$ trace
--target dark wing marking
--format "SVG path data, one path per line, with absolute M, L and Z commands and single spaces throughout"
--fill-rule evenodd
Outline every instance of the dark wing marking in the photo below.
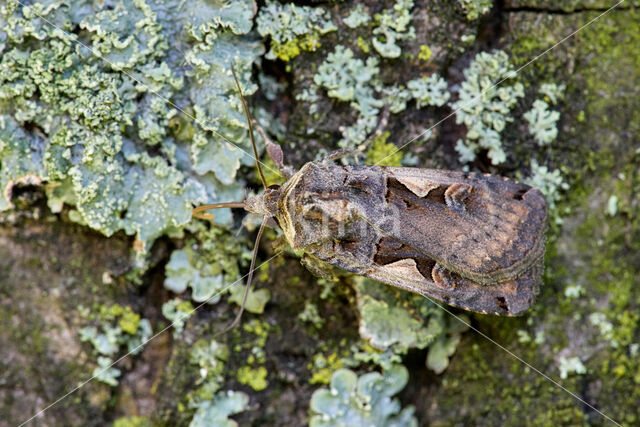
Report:
M 352 252 L 344 250 L 334 251 L 329 257 L 325 252 L 313 255 L 324 261 L 348 271 L 439 301 L 471 311 L 501 315 L 517 316 L 529 309 L 538 293 L 542 268 L 541 260 L 517 278 L 490 285 L 482 285 L 453 273 L 431 259 L 427 258 L 397 241 L 388 238 L 383 240 L 377 245 L 378 250 L 369 264 L 358 255 L 369 251 L 360 250 Z M 395 252 L 389 248 L 395 247 Z
M 381 168 L 387 175 L 386 200 L 396 220 L 379 225 L 381 231 L 396 238 L 428 256 L 452 271 L 481 284 L 490 284 L 516 278 L 539 262 L 544 253 L 544 232 L 546 228 L 547 212 L 545 200 L 539 191 L 526 185 L 499 177 L 454 172 L 407 168 Z

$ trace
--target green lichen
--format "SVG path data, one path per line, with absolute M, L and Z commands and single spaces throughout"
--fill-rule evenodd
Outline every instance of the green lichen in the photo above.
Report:
M 587 370 L 580 359 L 581 358 L 576 357 L 566 358 L 561 356 L 558 360 L 558 369 L 560 373 L 560 378 L 565 379 L 569 376 L 570 373 L 574 373 L 579 375 L 586 374 Z
M 307 322 L 319 329 L 324 325 L 325 321 L 320 315 L 317 306 L 312 301 L 307 301 L 303 310 L 298 316 L 298 320 L 299 319 L 304 322 Z
M 591 313 L 588 317 L 590 323 L 598 328 L 601 336 L 606 340 L 610 341 L 611 345 L 614 347 L 618 347 L 618 342 L 615 340 L 613 332 L 614 330 L 613 324 L 608 320 L 606 314 L 599 312 Z
M 447 82 L 436 73 L 432 73 L 429 77 L 425 77 L 408 81 L 407 85 L 412 97 L 416 100 L 417 108 L 421 108 L 428 105 L 433 106 L 442 106 L 446 104 L 450 97 L 450 95 L 447 91 Z
M 190 363 L 198 367 L 199 376 L 196 382 L 197 387 L 191 394 L 190 398 L 192 406 L 197 406 L 201 402 L 207 401 L 213 399 L 215 393 L 219 391 L 224 381 L 225 365 L 229 358 L 230 354 L 227 346 L 214 340 L 199 339 L 193 345 L 190 352 Z
M 390 132 L 384 132 L 384 133 L 374 138 L 369 148 L 366 153 L 366 164 L 371 165 L 396 166 L 401 166 L 401 162 L 403 158 L 402 153 L 398 149 L 396 145 L 387 141 L 390 136 Z
M 354 147 L 365 140 L 377 123 L 377 115 L 384 102 L 375 96 L 375 87 L 379 70 L 378 65 L 378 58 L 370 57 L 365 61 L 355 57 L 352 50 L 341 45 L 337 45 L 333 52 L 329 53 L 325 61 L 318 67 L 318 71 L 314 76 L 314 84 L 326 90 L 329 97 L 348 102 L 360 114 L 355 124 L 345 127 L 342 131 L 343 137 L 337 144 L 342 147 Z
M 486 14 L 491 10 L 492 6 L 492 0 L 458 0 L 459 5 L 461 6 L 466 16 L 467 20 L 472 21 L 478 19 L 482 15 Z
M 258 33 L 264 37 L 270 37 L 271 43 L 271 48 L 264 57 L 271 59 L 279 59 L 287 61 L 297 56 L 303 51 L 315 51 L 320 45 L 321 36 L 338 28 L 331 22 L 330 15 L 325 9 L 319 7 L 297 6 L 293 4 L 281 4 L 269 0 L 266 5 L 261 8 L 256 20 Z
M 152 427 L 153 425 L 152 421 L 148 417 L 144 416 L 130 416 L 128 417 L 122 417 L 115 420 L 112 427 Z
M 509 115 L 510 111 L 516 103 L 518 99 L 524 96 L 524 87 L 520 82 L 509 85 L 504 81 L 498 86 L 494 86 L 502 80 L 514 77 L 514 71 L 506 53 L 502 51 L 496 51 L 492 53 L 484 52 L 479 53 L 464 72 L 465 79 L 462 83 L 458 95 L 458 99 L 450 105 L 456 111 L 456 122 L 465 124 L 467 128 L 466 141 L 458 140 L 455 148 L 460 155 L 460 162 L 469 162 L 474 160 L 478 150 L 488 150 L 488 155 L 493 164 L 501 164 L 507 159 L 500 138 L 500 134 L 508 122 L 514 120 Z
M 320 354 L 314 355 L 312 361 L 307 365 L 307 369 L 313 374 L 309 380 L 310 384 L 330 384 L 332 374 L 339 369 L 344 367 L 345 363 L 343 358 L 338 355 L 338 353 L 332 353 L 327 356 Z
M 432 55 L 432 51 L 430 47 L 427 45 L 421 45 L 420 48 L 417 58 L 423 61 L 428 61 L 430 60 Z
M 428 300 L 417 295 L 403 293 L 389 287 L 364 278 L 358 278 L 356 288 L 358 295 L 358 309 L 361 315 L 359 333 L 375 349 L 381 352 L 389 350 L 396 354 L 403 354 L 413 348 L 429 348 L 426 365 L 437 373 L 442 373 L 446 368 L 459 340 L 460 333 L 466 329 L 466 325 L 456 319 L 449 318 L 445 312 Z
M 392 9 L 385 9 L 380 13 L 375 15 L 375 20 L 373 34 L 372 45 L 379 55 L 386 58 L 398 58 L 402 52 L 401 48 L 397 43 L 404 40 L 410 40 L 415 38 L 415 29 L 410 25 L 412 17 L 411 10 L 415 3 L 411 0 L 397 0 Z
M 561 114 L 557 111 L 549 110 L 549 104 L 542 100 L 535 100 L 532 109 L 525 113 L 523 117 L 526 119 L 529 124 L 529 131 L 534 137 L 539 145 L 548 145 L 557 138 L 558 130 L 556 124 Z
M 334 50 L 328 54 L 326 60 L 319 66 L 314 78 L 315 84 L 327 90 L 328 96 L 342 101 L 346 101 L 364 116 L 369 117 L 377 115 L 383 103 L 374 97 L 374 89 L 372 85 L 379 71 L 377 58 L 371 57 L 364 61 L 355 57 L 352 50 L 339 44 Z
M 556 169 L 551 172 L 547 166 L 538 164 L 537 159 L 532 159 L 531 164 L 531 176 L 523 180 L 526 183 L 538 189 L 544 194 L 551 211 L 554 211 L 556 207 L 556 203 L 559 202 L 562 197 L 562 190 L 569 190 L 569 186 L 564 180 L 560 171 Z
M 240 339 L 240 331 L 234 329 L 233 333 L 237 343 L 233 348 L 234 353 L 239 354 L 244 351 L 247 354 L 245 362 L 236 372 L 236 378 L 240 383 L 248 385 L 257 391 L 266 389 L 269 383 L 267 379 L 269 372 L 265 366 L 266 360 L 265 346 L 271 328 L 268 323 L 257 319 L 252 319 L 242 324 L 242 330 L 244 333 Z
M 564 97 L 564 93 L 566 89 L 566 84 L 546 83 L 542 83 L 539 89 L 539 93 L 544 96 L 544 101 L 550 103 L 554 105 L 559 103 Z
M 350 357 L 345 359 L 345 365 L 357 367 L 364 363 L 367 364 L 373 364 L 382 368 L 383 370 L 388 369 L 394 365 L 402 363 L 402 359 L 401 355 L 397 354 L 391 349 L 389 349 L 382 351 L 371 346 L 368 342 L 364 340 L 352 346 L 351 351 L 352 353 Z
M 565 297 L 572 299 L 578 298 L 583 295 L 584 295 L 585 291 L 584 287 L 580 285 L 570 285 L 565 288 L 565 289 L 564 293 Z
M 368 23 L 371 19 L 370 15 L 362 4 L 357 4 L 355 8 L 351 10 L 350 14 L 346 17 L 343 21 L 348 27 L 354 29 L 360 26 Z
M 197 411 L 188 427 L 206 427 L 210 426 L 231 427 L 237 427 L 238 425 L 235 421 L 228 419 L 229 416 L 248 410 L 249 398 L 246 394 L 241 392 L 228 391 L 226 392 L 220 392 L 215 395 L 212 400 L 200 402 L 197 406 Z
M 152 329 L 149 320 L 142 318 L 129 307 L 115 304 L 109 306 L 101 306 L 96 310 L 97 314 L 91 315 L 100 326 L 87 326 L 79 330 L 81 341 L 87 341 L 92 344 L 94 353 L 98 356 L 97 361 L 98 365 L 93 374 L 98 380 L 113 386 L 118 384 L 117 378 L 120 374 L 120 370 L 110 367 L 121 348 L 126 347 L 127 352 L 134 355 L 141 352 L 144 344 L 148 341 L 152 334 Z
M 394 85 L 382 88 L 382 93 L 384 97 L 384 102 L 388 107 L 390 112 L 395 114 L 403 111 L 406 109 L 407 103 L 411 98 L 411 94 L 404 86 L 395 84 Z
M 263 366 L 254 369 L 248 366 L 243 366 L 238 369 L 237 374 L 237 379 L 239 383 L 248 385 L 253 389 L 257 391 L 263 390 L 267 388 L 268 384 L 266 379 L 267 375 L 267 369 Z
M 172 19 L 166 19 L 166 7 L 142 0 L 120 0 L 108 4 L 88 3 L 81 6 L 62 0 L 25 6 L 11 0 L 0 11 L 0 24 L 4 37 L 0 62 L 0 144 L 3 148 L 0 154 L 0 210 L 12 208 L 11 196 L 14 185 L 47 183 L 50 205 L 59 212 L 66 203 L 76 207 L 70 217 L 109 236 L 121 229 L 137 238 L 136 250 L 144 253 L 158 236 L 181 228 L 189 221 L 192 204 L 218 200 L 239 184 L 232 184 L 241 161 L 251 163 L 239 149 L 222 144 L 224 134 L 246 151 L 249 143 L 239 101 L 228 64 L 234 60 L 247 94 L 256 90 L 247 71 L 262 52 L 261 44 L 241 35 L 250 31 L 255 4 L 248 0 L 237 0 L 224 6 L 194 2 L 178 7 Z M 199 124 L 194 126 L 192 118 L 181 116 L 175 104 L 196 118 Z M 184 51 L 184 57 L 176 61 L 175 51 Z M 183 71 L 183 58 L 190 68 Z
M 97 361 L 98 366 L 94 370 L 92 373 L 92 377 L 99 381 L 104 383 L 110 386 L 114 387 L 118 385 L 118 379 L 122 373 L 119 369 L 112 367 L 113 361 L 110 357 L 98 356 Z
M 241 245 L 241 241 L 219 227 L 206 228 L 195 226 L 198 231 L 194 237 L 187 239 L 184 249 L 176 250 L 172 253 L 169 261 L 166 267 L 165 288 L 179 294 L 185 291 L 188 287 L 191 288 L 191 299 L 197 302 L 217 303 L 223 294 L 227 292 L 237 280 L 239 276 L 239 267 L 238 263 L 242 256 L 244 250 Z
M 252 288 L 250 291 L 246 301 L 245 308 L 247 312 L 259 314 L 263 313 L 266 305 L 270 299 L 271 295 L 269 289 L 256 289 Z M 241 306 L 242 304 L 246 286 L 234 285 L 229 290 L 230 294 L 229 301 Z
M 352 426 L 418 426 L 417 422 L 413 415 L 414 408 L 410 406 L 402 409 L 398 400 L 391 398 L 404 388 L 408 380 L 408 371 L 401 365 L 396 365 L 381 374 L 377 372 L 368 373 L 358 377 L 353 371 L 346 369 L 340 369 L 333 374 L 331 381 L 331 389 L 317 389 L 312 396 L 310 404 L 311 416 L 309 423 L 311 427 L 333 426 L 337 425 Z
M 174 330 L 173 334 L 175 338 L 181 334 L 188 319 L 193 315 L 194 309 L 193 305 L 188 301 L 181 300 L 180 298 L 175 298 L 166 302 L 162 306 L 162 315 L 169 320 Z

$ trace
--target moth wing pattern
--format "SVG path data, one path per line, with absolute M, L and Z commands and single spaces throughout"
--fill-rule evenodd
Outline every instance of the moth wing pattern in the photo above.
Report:
M 329 162 L 306 163 L 282 188 L 277 213 L 278 222 L 292 247 L 339 268 L 473 311 L 506 315 L 519 315 L 530 307 L 540 286 L 547 216 L 546 201 L 538 190 L 509 179 L 481 174 L 413 168 L 398 168 L 375 166 L 342 166 Z
M 532 267 L 517 278 L 489 286 L 479 284 L 447 270 L 430 259 L 422 257 L 419 252 L 407 253 L 386 264 L 379 263 L 385 260 L 381 254 L 378 259 L 367 266 L 352 252 L 338 250 L 328 257 L 323 253 L 314 255 L 323 261 L 344 270 L 370 278 L 380 282 L 467 310 L 483 313 L 510 316 L 520 315 L 531 307 L 539 290 L 539 280 L 543 267 L 541 258 Z
M 447 269 L 481 284 L 489 285 L 517 278 L 539 261 L 544 253 L 545 233 L 547 218 L 546 200 L 537 189 L 502 177 L 471 173 L 410 168 L 382 168 L 387 178 L 386 202 L 397 207 L 394 211 L 400 217 L 393 224 L 400 226 L 400 230 L 382 229 L 422 253 L 427 254 Z

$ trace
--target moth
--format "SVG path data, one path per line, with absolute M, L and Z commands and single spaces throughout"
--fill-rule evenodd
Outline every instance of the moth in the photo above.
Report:
M 520 315 L 532 305 L 539 289 L 543 265 L 547 211 L 545 199 L 539 190 L 507 178 L 475 173 L 400 167 L 341 165 L 334 161 L 351 153 L 340 151 L 329 155 L 325 160 L 307 163 L 295 173 L 283 165 L 283 154 L 278 146 L 267 141 L 267 152 L 287 179 L 284 184 L 268 186 L 258 162 L 258 169 L 265 189 L 264 193 L 249 197 L 243 202 L 221 203 L 194 208 L 194 217 L 207 217 L 200 212 L 221 207 L 238 207 L 265 216 L 257 236 L 259 241 L 268 218 L 274 218 L 292 249 L 303 251 L 302 263 L 316 275 L 325 276 L 335 267 L 471 311 L 501 315 Z M 246 101 L 242 98 L 255 156 L 258 157 Z M 255 250 L 244 298 L 249 291 L 256 256 Z

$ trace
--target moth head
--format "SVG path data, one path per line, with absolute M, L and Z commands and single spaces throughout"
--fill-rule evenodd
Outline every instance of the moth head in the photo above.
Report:
M 277 216 L 278 210 L 278 203 L 281 194 L 280 190 L 280 186 L 276 185 L 268 186 L 264 193 L 247 197 L 244 203 L 244 207 L 247 211 L 263 215 Z

